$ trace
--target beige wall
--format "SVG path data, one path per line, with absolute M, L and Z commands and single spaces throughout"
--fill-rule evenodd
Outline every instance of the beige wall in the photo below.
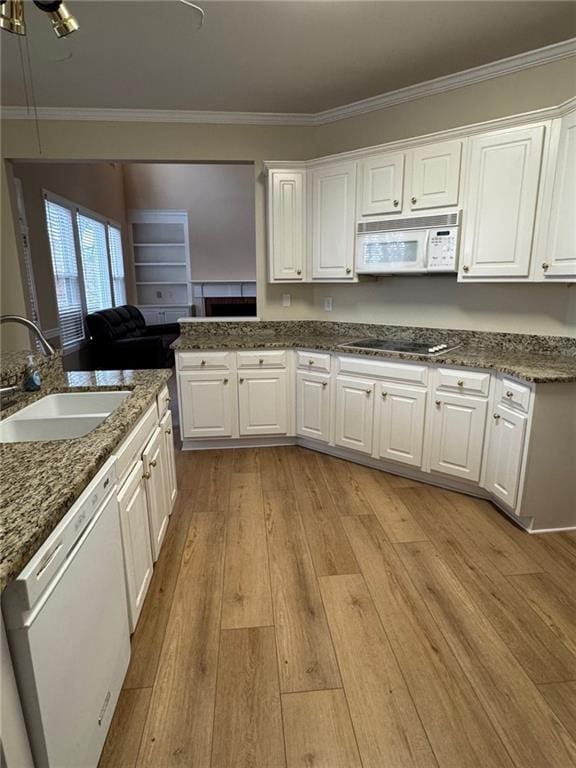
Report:
M 127 209 L 183 209 L 188 210 L 192 281 L 227 280 L 256 280 L 254 189 L 255 185 L 253 164 L 124 164 L 125 197 Z
M 125 232 L 126 226 L 122 169 L 119 164 L 106 163 L 12 163 L 13 175 L 21 179 L 30 240 L 30 249 L 32 257 L 41 325 L 44 330 L 58 329 L 57 307 L 51 262 L 50 247 L 46 228 L 43 197 L 43 190 L 54 193 L 119 223 Z
M 271 286 L 266 283 L 265 202 L 262 174 L 262 160 L 302 159 L 470 123 L 498 116 L 550 106 L 575 94 L 574 59 L 561 61 L 473 85 L 320 128 L 260 126 L 198 125 L 131 123 L 49 122 L 42 123 L 43 156 L 49 158 L 85 158 L 139 160 L 254 161 L 257 181 L 255 203 L 257 270 L 259 314 L 269 319 L 322 317 L 326 319 L 365 320 L 386 323 L 482 328 L 531 332 L 576 334 L 576 314 L 573 309 L 576 294 L 565 286 L 461 286 L 452 278 L 400 278 L 396 281 L 344 286 Z M 3 127 L 4 157 L 38 157 L 33 122 L 7 121 Z M 334 296 L 335 311 L 327 314 L 321 308 L 323 295 Z M 3 260 L 15 265 L 15 249 L 9 241 Z M 292 307 L 281 306 L 282 293 L 292 294 Z

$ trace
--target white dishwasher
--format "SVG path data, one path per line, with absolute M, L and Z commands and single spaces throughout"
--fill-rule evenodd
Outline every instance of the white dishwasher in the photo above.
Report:
M 115 460 L 110 460 L 97 475 L 18 577 L 7 586 L 2 597 L 2 606 L 13 663 L 36 768 L 96 768 L 129 662 L 130 644 L 118 506 L 115 491 Z

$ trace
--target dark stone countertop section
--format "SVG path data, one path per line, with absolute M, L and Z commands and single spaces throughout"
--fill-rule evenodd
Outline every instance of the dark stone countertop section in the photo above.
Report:
M 58 358 L 54 370 L 46 377 L 41 391 L 33 394 L 22 393 L 15 404 L 0 415 L 4 418 L 43 396 L 60 392 L 115 390 L 131 390 L 131 394 L 94 430 L 83 438 L 55 441 L 0 444 L 1 475 L 0 480 L 0 590 L 18 574 L 54 529 L 99 470 L 153 402 L 171 375 L 171 370 L 63 372 Z
M 296 348 L 318 350 L 347 355 L 358 355 L 471 368 L 492 370 L 534 383 L 576 382 L 576 338 L 564 337 L 477 332 L 457 330 L 314 321 L 264 321 L 260 323 L 181 323 L 182 335 L 172 345 L 176 351 L 187 351 L 217 349 L 269 349 Z M 341 349 L 341 344 L 367 337 L 376 338 L 398 338 L 460 344 L 458 348 L 441 355 L 429 356 L 387 351 Z

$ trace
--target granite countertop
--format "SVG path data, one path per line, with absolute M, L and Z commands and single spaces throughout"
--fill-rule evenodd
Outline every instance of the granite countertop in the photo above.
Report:
M 41 392 L 32 394 L 23 394 L 15 405 L 1 413 L 3 419 L 42 396 L 62 392 L 111 390 L 131 390 L 131 394 L 92 432 L 81 438 L 55 441 L 0 444 L 1 475 L 0 480 L 1 520 L 0 590 L 23 568 L 63 517 L 91 480 L 153 402 L 172 374 L 170 370 L 72 372 L 64 373 L 61 369 L 45 379 Z
M 527 349 L 515 348 L 512 344 L 507 347 L 476 346 L 470 341 L 461 342 L 459 347 L 444 354 L 429 356 L 387 351 L 342 349 L 339 345 L 360 339 L 361 335 L 327 335 L 323 334 L 281 335 L 235 335 L 214 332 L 203 335 L 197 331 L 194 335 L 183 335 L 171 345 L 176 351 L 219 349 L 285 349 L 298 348 L 331 352 L 348 355 L 358 355 L 419 362 L 494 370 L 532 383 L 576 382 L 576 356 L 552 352 L 539 352 Z

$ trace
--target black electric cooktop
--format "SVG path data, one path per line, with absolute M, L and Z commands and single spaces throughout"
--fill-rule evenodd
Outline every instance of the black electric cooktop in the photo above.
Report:
M 439 343 L 416 341 L 400 339 L 379 339 L 369 338 L 346 343 L 340 345 L 341 348 L 375 350 L 389 351 L 410 353 L 420 355 L 433 356 L 445 353 L 458 347 L 459 345 L 455 343 Z

